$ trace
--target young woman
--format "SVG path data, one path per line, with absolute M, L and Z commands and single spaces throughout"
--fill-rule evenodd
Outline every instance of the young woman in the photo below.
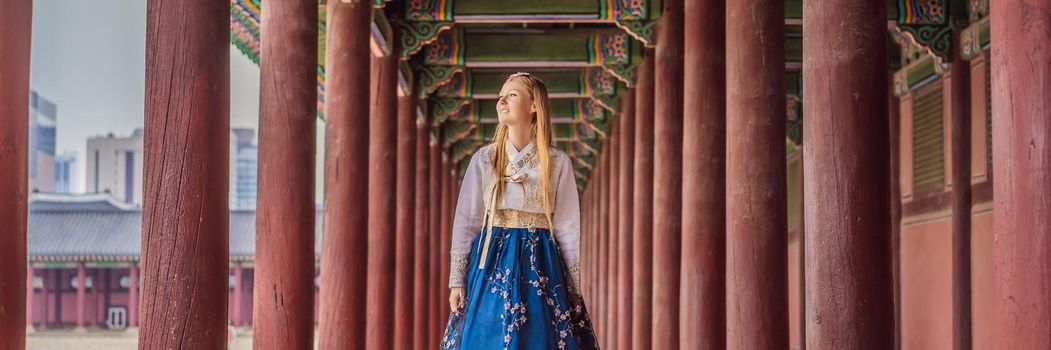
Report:
M 579 201 L 570 158 L 554 146 L 547 88 L 541 80 L 527 73 L 515 73 L 508 78 L 501 89 L 497 109 L 499 120 L 494 143 L 483 147 L 472 156 L 461 187 L 453 225 L 449 283 L 451 316 L 442 342 L 441 349 L 594 349 L 598 348 L 580 293 L 579 252 Z

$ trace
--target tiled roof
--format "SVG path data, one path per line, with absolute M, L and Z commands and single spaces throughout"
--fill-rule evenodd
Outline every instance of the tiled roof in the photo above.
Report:
M 42 256 L 56 257 L 69 256 L 105 256 L 118 257 L 138 256 L 140 248 L 141 212 L 137 210 L 127 211 L 30 211 L 28 223 L 28 236 L 29 254 L 31 258 Z
M 239 210 L 230 212 L 230 245 L 231 257 L 254 257 L 255 251 L 255 211 L 243 211 Z M 320 257 L 321 249 L 322 223 L 323 210 L 317 210 L 315 217 L 315 252 Z
M 69 203 L 59 203 L 49 202 L 45 205 L 41 205 L 35 199 L 30 206 L 28 222 L 28 235 L 29 255 L 31 259 L 66 259 L 78 257 L 112 259 L 137 259 L 141 246 L 141 222 L 142 212 L 137 209 L 125 209 L 111 206 L 98 202 L 85 201 Z M 229 213 L 231 258 L 252 260 L 255 252 L 255 211 L 234 210 Z M 322 217 L 322 210 L 317 210 L 315 220 L 316 243 L 315 250 L 320 256 Z
M 110 195 L 106 193 L 86 194 L 77 195 L 50 193 L 32 193 L 29 207 L 31 211 L 71 211 L 86 212 L 103 211 L 126 210 L 137 209 L 134 205 L 123 203 L 116 200 Z

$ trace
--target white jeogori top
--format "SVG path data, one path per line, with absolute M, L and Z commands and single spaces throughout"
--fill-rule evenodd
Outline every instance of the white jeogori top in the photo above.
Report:
M 495 145 L 491 144 L 482 148 L 472 156 L 462 183 L 453 222 L 451 244 L 450 287 L 463 287 L 465 274 L 472 242 L 480 233 L 484 224 L 489 191 L 498 179 L 493 169 Z M 553 199 L 552 232 L 558 244 L 560 253 L 567 267 L 571 290 L 578 291 L 579 281 L 579 252 L 580 222 L 579 199 L 570 157 L 557 148 L 550 148 Z M 539 156 L 533 141 L 520 151 L 508 140 L 503 150 L 509 155 L 508 165 L 503 175 L 517 178 L 520 182 L 505 183 L 502 196 L 495 209 L 511 209 L 526 212 L 544 214 L 543 197 L 540 181 L 540 167 Z

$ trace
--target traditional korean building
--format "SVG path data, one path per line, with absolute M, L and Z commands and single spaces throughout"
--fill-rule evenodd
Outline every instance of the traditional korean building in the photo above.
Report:
M 27 298 L 28 320 L 35 329 L 78 328 L 121 329 L 138 327 L 138 311 L 133 299 L 141 292 L 139 275 L 142 213 L 138 208 L 118 201 L 106 194 L 74 195 L 37 193 L 31 197 L 29 209 L 29 272 L 33 291 Z M 251 326 L 255 244 L 255 211 L 235 210 L 230 212 L 230 246 L 229 307 L 230 323 L 237 327 Z M 316 226 L 320 236 L 321 223 L 319 210 Z M 320 253 L 320 239 L 316 245 Z
M 129 322 L 140 326 L 140 346 L 218 347 L 228 321 L 251 319 L 256 346 L 309 348 L 317 331 L 319 348 L 435 348 L 445 323 L 450 229 L 460 178 L 471 153 L 492 140 L 496 94 L 507 74 L 528 70 L 545 81 L 551 93 L 557 145 L 572 156 L 581 197 L 584 294 L 605 348 L 708 349 L 810 348 L 815 349 L 1051 349 L 1051 220 L 1051 176 L 1051 30 L 1051 0 L 835 0 L 806 4 L 798 0 L 542 0 L 511 2 L 482 0 L 330 1 L 237 0 L 164 2 L 148 1 L 143 209 L 122 219 L 139 229 L 117 243 L 85 242 L 79 260 L 37 247 L 30 227 L 29 245 L 0 244 L 0 288 L 25 283 L 29 296 L 2 293 L 0 312 L 0 339 L 18 348 L 24 322 L 76 325 L 77 313 L 53 304 L 79 305 L 81 324 L 104 322 L 110 306 L 137 300 L 119 280 L 140 268 L 139 305 L 126 305 Z M 0 107 L 1 140 L 16 140 L 0 150 L 0 198 L 11 198 L 0 212 L 0 241 L 23 242 L 36 211 L 26 212 L 25 149 L 31 0 L 19 0 L 0 13 L 5 49 L 0 55 Z M 261 66 L 257 216 L 228 211 L 228 42 Z M 315 134 L 321 120 L 325 129 L 324 210 L 314 207 Z M 87 289 L 72 287 L 72 275 L 97 276 L 102 271 L 110 301 L 88 305 Z M 28 272 L 67 294 L 38 291 L 21 267 L 29 260 Z M 230 274 L 244 281 L 239 299 L 231 298 Z M 238 257 L 250 243 L 255 257 Z M 138 246 L 139 261 L 127 257 Z

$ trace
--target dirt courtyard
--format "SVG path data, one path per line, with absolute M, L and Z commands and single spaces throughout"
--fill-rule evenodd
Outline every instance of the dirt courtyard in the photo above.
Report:
M 133 332 L 100 330 L 89 330 L 85 332 L 77 332 L 70 330 L 45 330 L 32 332 L 27 335 L 27 349 L 32 350 L 133 350 L 137 349 L 138 334 Z M 240 329 L 228 350 L 252 350 L 252 336 L 250 328 Z M 315 348 L 317 347 L 315 340 Z

